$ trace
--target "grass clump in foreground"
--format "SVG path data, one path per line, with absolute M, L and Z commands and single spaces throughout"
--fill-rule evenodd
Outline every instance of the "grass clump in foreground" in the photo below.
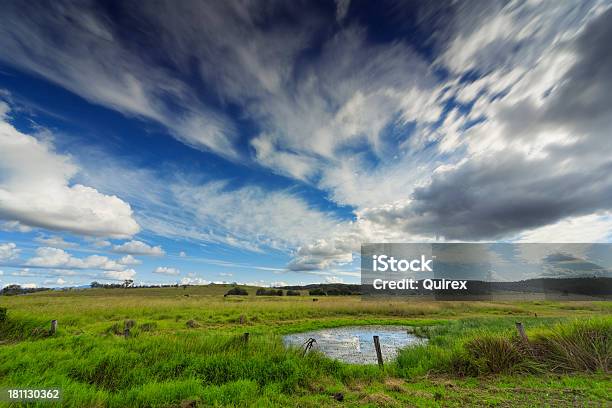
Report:
M 468 406 L 472 405 L 533 406 L 539 404 L 561 406 L 610 405 L 610 337 L 612 321 L 610 302 L 361 302 L 358 298 L 325 296 L 314 302 L 309 296 L 279 297 L 256 296 L 256 290 L 249 288 L 249 297 L 222 297 L 231 286 L 189 288 L 185 289 L 89 290 L 70 293 L 41 293 L 0 299 L 0 306 L 8 308 L 4 323 L 0 321 L 0 387 L 62 387 L 64 407 L 297 406 L 312 407 L 337 406 Z M 392 324 L 412 327 L 414 333 L 428 338 L 428 344 L 401 351 L 395 363 L 386 363 L 383 371 L 374 365 L 347 365 L 312 352 L 303 357 L 301 350 L 284 348 L 282 334 L 329 327 L 362 324 Z M 519 341 L 514 324 L 517 319 L 524 323 L 531 343 L 528 349 Z M 47 334 L 50 320 L 59 319 L 59 331 L 53 336 Z M 122 334 L 127 327 L 131 330 L 128 338 Z M 334 398 L 341 393 L 342 404 Z M 251 334 L 245 342 L 245 331 Z
M 586 319 L 560 322 L 551 327 L 541 327 L 529 332 L 530 341 L 526 343 L 517 335 L 492 325 L 487 329 L 472 330 L 457 324 L 440 338 L 433 337 L 431 344 L 404 350 L 398 358 L 398 370 L 408 377 L 433 372 L 464 376 L 475 376 L 491 374 L 544 373 L 570 373 L 574 372 L 610 374 L 612 370 L 612 317 L 597 317 Z

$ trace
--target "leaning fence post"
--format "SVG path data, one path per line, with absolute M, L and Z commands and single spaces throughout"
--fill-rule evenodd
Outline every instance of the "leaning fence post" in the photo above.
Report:
M 375 335 L 374 334 L 373 338 L 379 366 L 382 367 L 383 367 L 383 359 L 380 344 L 379 340 L 379 336 Z
M 58 321 L 56 320 L 52 320 L 51 323 L 50 334 L 53 335 L 56 333 L 58 325 Z
M 316 343 L 316 339 L 312 338 L 307 339 L 303 344 L 304 348 L 302 356 L 305 356 L 308 351 L 314 346 L 314 343 Z
M 523 324 L 520 322 L 515 322 L 516 328 L 522 340 L 525 344 L 529 344 L 529 340 L 526 334 Z

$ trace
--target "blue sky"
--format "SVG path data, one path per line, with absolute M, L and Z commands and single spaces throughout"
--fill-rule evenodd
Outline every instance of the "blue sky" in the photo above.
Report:
M 54 2 L 6 3 L 0 9 L 0 285 L 67 286 L 132 279 L 138 283 L 176 283 L 240 282 L 264 285 L 359 281 L 359 245 L 368 242 L 494 241 L 543 242 L 609 242 L 611 237 L 612 170 L 612 60 L 608 44 L 612 38 L 610 1 L 559 2 L 362 2 L 342 0 L 334 2 Z

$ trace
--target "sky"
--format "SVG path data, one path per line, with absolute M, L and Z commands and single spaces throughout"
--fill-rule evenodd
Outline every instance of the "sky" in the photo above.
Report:
M 321 282 L 359 282 L 360 244 L 378 242 L 610 242 L 612 238 L 612 6 L 611 1 L 435 1 L 242 1 L 76 2 L 60 1 L 3 2 L 0 6 L 0 285 L 62 287 L 133 280 L 137 284 L 236 282 L 267 286 Z

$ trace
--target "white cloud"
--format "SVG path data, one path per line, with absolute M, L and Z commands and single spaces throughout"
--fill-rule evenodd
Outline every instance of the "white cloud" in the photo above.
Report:
M 343 279 L 336 276 L 329 276 L 325 278 L 325 283 L 342 283 L 344 282 Z
M 139 226 L 133 218 L 130 205 L 115 196 L 104 195 L 93 188 L 78 184 L 70 184 L 78 169 L 68 156 L 55 153 L 51 144 L 20 132 L 3 119 L 0 123 L 0 170 L 4 176 L 0 180 L 0 218 L 17 222 L 21 225 L 68 231 L 80 234 L 128 238 L 139 231 Z
M 336 0 L 336 19 L 338 22 L 342 22 L 346 16 L 347 13 L 350 5 L 350 0 Z
M 181 279 L 180 284 L 183 285 L 207 285 L 213 282 L 210 281 L 199 277 L 185 277 Z
M 180 251 L 179 256 L 180 257 L 185 257 L 187 256 L 186 252 L 182 251 Z
M 100 9 L 84 4 L 63 4 L 57 3 L 41 12 L 34 4 L 29 10 L 17 7 L 8 6 L 0 16 L 0 26 L 10 35 L 0 35 L 0 60 L 41 76 L 64 87 L 90 101 L 116 110 L 127 115 L 149 119 L 165 125 L 173 136 L 189 145 L 202 150 L 211 150 L 225 157 L 236 158 L 236 150 L 231 146 L 235 135 L 233 125 L 222 114 L 202 105 L 186 83 L 171 75 L 166 70 L 152 64 L 147 58 L 141 57 L 122 41 L 110 19 L 100 14 Z M 180 115 L 173 109 L 181 106 Z
M 162 266 L 158 267 L 152 272 L 159 274 L 174 275 L 179 275 L 180 273 L 180 271 L 178 269 L 170 267 L 160 267 Z
M 609 242 L 612 237 L 612 216 L 609 214 L 591 214 L 585 216 L 571 217 L 563 219 L 555 223 L 526 231 L 520 234 L 519 241 L 524 242 L 558 243 L 581 243 L 604 242 Z
M 127 280 L 133 280 L 137 272 L 133 269 L 125 269 L 127 270 L 114 271 L 110 271 L 104 272 L 103 277 L 110 280 L 116 280 L 120 281 Z
M 96 241 L 93 243 L 94 247 L 101 248 L 103 248 L 111 246 L 111 242 L 104 240 L 98 240 L 100 241 Z
M 50 279 L 43 281 L 43 285 L 53 285 L 62 286 L 66 284 L 67 282 L 66 280 L 61 277 L 56 278 L 58 279 Z
M 151 246 L 143 242 L 135 240 L 131 240 L 133 241 L 126 242 L 120 245 L 116 245 L 113 247 L 113 251 L 119 253 L 125 253 L 134 255 L 157 256 L 163 256 L 165 253 L 161 247 L 162 246 Z
M 5 222 L 0 222 L 0 230 L 4 231 L 13 232 L 28 232 L 32 231 L 32 228 L 22 224 L 16 221 L 3 221 Z
M 75 243 L 65 241 L 62 237 L 58 236 L 48 236 L 50 237 L 39 236 L 33 240 L 48 247 L 63 248 L 73 248 L 79 246 Z
M 118 260 L 118 264 L 119 263 L 123 265 L 137 265 L 142 263 L 143 262 L 133 257 L 132 255 L 128 254 Z
M 334 229 L 339 221 L 332 215 L 313 208 L 296 195 L 286 191 L 268 191 L 258 187 L 248 186 L 232 190 L 226 182 L 212 182 L 201 186 L 185 185 L 175 185 L 172 190 L 184 214 L 188 214 L 189 224 L 185 229 L 191 229 L 195 226 L 200 227 L 202 231 L 214 231 L 214 235 L 201 237 L 201 239 L 222 242 L 229 245 L 257 251 L 266 247 L 271 248 L 284 249 L 307 242 Z
M 30 277 L 37 276 L 37 274 L 33 272 L 28 268 L 23 268 L 18 271 L 12 272 L 11 275 L 13 276 Z
M 18 257 L 20 251 L 17 247 L 15 243 L 3 243 L 5 244 L 0 244 L 0 261 L 3 261 L 1 262 L 12 260 Z
M 36 256 L 26 261 L 26 265 L 47 268 L 82 269 L 89 269 L 106 270 L 121 271 L 125 269 L 125 265 L 122 264 L 105 256 L 96 255 L 92 255 L 85 258 L 76 258 L 62 249 L 47 247 L 41 247 L 36 250 Z

